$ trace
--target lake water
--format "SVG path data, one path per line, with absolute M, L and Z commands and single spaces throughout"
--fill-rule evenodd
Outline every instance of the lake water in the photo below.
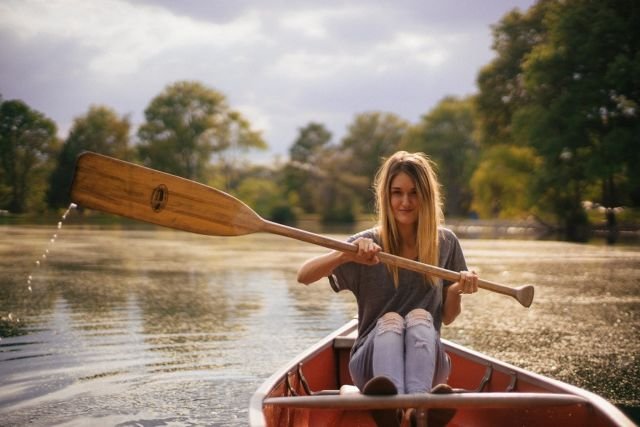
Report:
M 295 272 L 302 261 L 324 249 L 276 236 L 262 234 L 228 238 L 203 236 L 164 229 L 101 229 L 93 227 L 35 227 L 1 226 L 0 239 L 0 424 L 7 426 L 35 425 L 181 426 L 196 425 L 227 426 L 247 425 L 249 400 L 254 390 L 273 372 L 292 357 L 351 318 L 357 311 L 350 293 L 334 294 L 325 280 L 308 287 L 296 283 Z M 531 309 L 522 308 L 514 299 L 482 290 L 464 299 L 463 314 L 451 325 L 442 329 L 444 337 L 513 364 L 594 391 L 637 416 L 640 400 L 640 246 L 583 245 L 549 241 L 461 240 L 469 263 L 486 279 L 514 286 L 534 284 L 537 292 Z

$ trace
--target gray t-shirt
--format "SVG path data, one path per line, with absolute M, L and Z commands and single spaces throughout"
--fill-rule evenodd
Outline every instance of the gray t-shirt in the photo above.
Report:
M 379 263 L 373 266 L 369 266 L 353 262 L 349 262 L 341 265 L 335 269 L 329 277 L 330 284 L 335 292 L 349 290 L 355 295 L 358 307 L 358 338 L 353 348 L 357 348 L 367 335 L 374 327 L 379 317 L 388 312 L 396 312 L 404 317 L 414 308 L 423 308 L 430 312 L 434 320 L 434 327 L 440 332 L 442 317 L 443 288 L 453 283 L 434 277 L 435 286 L 428 283 L 422 274 L 404 269 L 399 269 L 399 284 L 397 290 L 394 286 L 392 275 L 385 264 Z M 439 267 L 458 272 L 467 269 L 465 258 L 456 235 L 449 229 L 439 227 Z M 360 237 L 370 238 L 380 245 L 380 239 L 375 227 L 350 237 L 347 241 L 351 242 Z

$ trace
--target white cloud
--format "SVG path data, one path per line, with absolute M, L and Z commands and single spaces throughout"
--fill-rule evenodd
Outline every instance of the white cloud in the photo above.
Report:
M 328 34 L 325 21 L 328 16 L 326 12 L 321 12 L 314 10 L 312 11 L 298 11 L 286 13 L 284 15 L 280 20 L 280 24 L 282 28 L 290 30 L 311 38 L 325 38 Z
M 393 38 L 389 42 L 385 42 L 378 46 L 376 50 L 376 57 L 384 58 L 382 62 L 388 62 L 395 59 L 395 65 L 402 65 L 398 61 L 411 62 L 418 61 L 431 68 L 442 66 L 450 57 L 453 50 L 451 45 L 451 38 L 448 34 L 432 35 L 421 33 L 410 33 L 401 31 L 395 34 Z
M 321 80 L 333 77 L 340 73 L 363 65 L 363 58 L 346 54 L 335 54 L 315 53 L 307 51 L 292 53 L 285 53 L 278 58 L 270 68 L 270 73 L 289 79 L 296 80 Z
M 319 3 L 312 8 L 282 11 L 277 18 L 278 26 L 285 30 L 290 30 L 300 36 L 307 37 L 311 39 L 327 39 L 332 37 L 332 27 L 336 25 L 342 25 L 347 24 L 355 17 L 360 17 L 376 10 L 370 6 L 366 8 L 344 5 L 338 8 L 329 8 Z
M 11 30 L 24 41 L 35 38 L 57 38 L 72 41 L 87 50 L 87 65 L 88 71 L 112 77 L 137 72 L 145 61 L 171 50 L 198 45 L 221 48 L 239 44 L 246 45 L 260 40 L 260 24 L 255 14 L 246 15 L 237 20 L 224 24 L 206 23 L 187 17 L 175 15 L 162 8 L 151 6 L 136 6 L 120 0 L 96 1 L 75 0 L 64 2 L 41 2 L 19 1 L 0 4 L 0 26 Z M 39 12 L 34 14 L 34 7 Z
M 455 50 L 457 39 L 454 35 L 429 35 L 399 31 L 390 40 L 371 45 L 368 49 L 351 49 L 338 47 L 331 49 L 318 49 L 314 50 L 304 49 L 294 52 L 286 52 L 277 57 L 269 69 L 270 73 L 289 79 L 303 81 L 320 81 L 350 74 L 360 75 L 375 74 L 384 74 L 415 65 L 424 67 L 428 70 L 444 67 L 451 58 L 451 52 Z M 335 41 L 334 46 L 339 46 L 339 41 Z

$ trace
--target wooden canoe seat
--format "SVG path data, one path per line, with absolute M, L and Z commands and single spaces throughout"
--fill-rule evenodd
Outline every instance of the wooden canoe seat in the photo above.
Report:
M 351 349 L 356 340 L 357 334 L 357 330 L 354 331 L 347 335 L 340 335 L 334 338 L 333 345 L 334 349 L 343 350 L 347 350 Z

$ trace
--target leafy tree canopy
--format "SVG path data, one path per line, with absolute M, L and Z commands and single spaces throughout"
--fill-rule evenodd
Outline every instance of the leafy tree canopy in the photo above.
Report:
M 284 168 L 283 184 L 287 192 L 296 197 L 303 211 L 310 213 L 314 212 L 316 207 L 314 201 L 314 189 L 318 179 L 324 177 L 324 171 L 319 172 L 318 165 L 326 154 L 332 135 L 323 124 L 312 122 L 299 130 L 299 134 L 289 150 L 290 160 Z
M 473 174 L 470 184 L 474 194 L 473 208 L 480 216 L 488 218 L 509 218 L 527 216 L 532 210 L 535 204 L 530 196 L 531 176 L 540 164 L 540 159 L 536 157 L 534 150 L 527 147 L 520 147 L 512 145 L 495 145 L 484 152 L 478 166 Z
M 427 154 L 437 165 L 439 180 L 444 189 L 445 203 L 444 207 L 447 215 L 461 216 L 469 212 L 471 201 L 471 190 L 469 186 L 469 180 L 477 162 L 478 145 L 474 140 L 474 134 L 475 124 L 473 114 L 473 104 L 471 99 L 462 100 L 452 97 L 446 97 L 432 110 L 423 116 L 421 120 L 406 136 L 402 145 L 407 151 L 421 151 Z
M 409 123 L 392 113 L 376 112 L 358 114 L 348 129 L 347 134 L 341 142 L 341 147 L 345 155 L 349 157 L 352 172 L 361 176 L 368 177 L 371 182 L 383 159 L 394 153 L 400 145 L 402 139 L 409 128 Z
M 48 194 L 49 205 L 53 207 L 63 207 L 69 204 L 69 194 L 76 158 L 82 151 L 92 151 L 125 160 L 132 160 L 133 154 L 129 146 L 130 122 L 128 117 L 119 117 L 115 111 L 105 106 L 91 106 L 86 114 L 75 119 L 73 125 L 58 157 L 57 165 L 51 176 L 51 184 Z
M 56 127 L 55 123 L 40 112 L 33 110 L 26 104 L 19 100 L 13 100 L 3 101 L 0 97 L 0 209 L 5 209 L 17 213 L 21 213 L 31 210 L 40 210 L 44 208 L 43 200 L 47 185 L 46 179 L 50 168 L 49 158 L 57 150 Z
M 323 124 L 312 122 L 299 130 L 299 135 L 291 147 L 289 151 L 291 161 L 296 162 L 305 163 L 312 162 L 319 151 L 320 150 L 328 145 L 331 140 L 332 135 Z
M 248 121 L 238 112 L 230 109 L 224 95 L 197 82 L 189 81 L 180 81 L 169 86 L 160 94 L 153 99 L 145 111 L 146 122 L 139 128 L 138 135 L 140 142 L 138 149 L 140 158 L 148 166 L 191 179 L 207 182 L 207 167 L 213 154 L 232 148 L 242 150 L 252 148 L 266 148 L 266 144 L 262 139 L 259 133 L 251 130 Z

